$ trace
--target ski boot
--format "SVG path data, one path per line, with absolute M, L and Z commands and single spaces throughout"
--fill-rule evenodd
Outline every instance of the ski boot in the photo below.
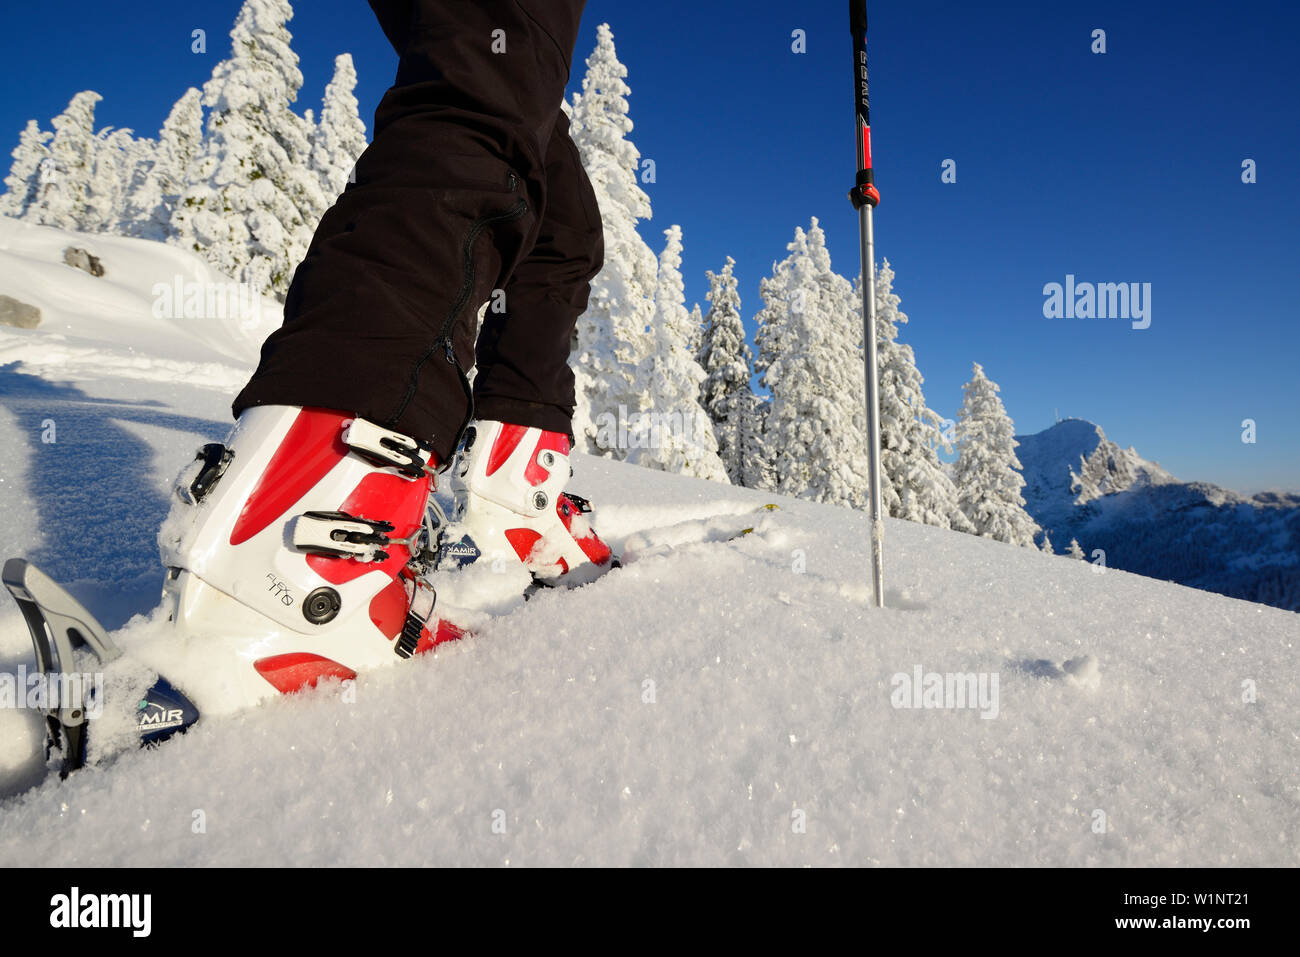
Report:
M 350 679 L 363 670 L 420 653 L 461 633 L 433 619 L 435 594 L 420 576 L 435 555 L 431 547 L 436 535 L 427 511 L 438 463 L 431 448 L 409 437 L 337 410 L 263 405 L 245 410 L 225 444 L 206 445 L 176 483 L 176 502 L 158 537 L 167 573 L 164 592 L 181 645 L 189 645 L 175 665 L 190 674 L 167 672 L 175 683 L 230 711 L 271 695 L 292 692 L 326 678 Z
M 488 420 L 475 420 L 467 430 L 453 484 L 456 523 L 449 529 L 440 549 L 440 567 L 461 566 L 478 560 L 522 562 L 540 585 L 556 584 L 565 576 L 584 582 L 616 565 L 609 547 L 598 537 L 590 522 L 591 507 L 585 499 L 563 490 L 571 474 L 569 437 L 561 433 Z

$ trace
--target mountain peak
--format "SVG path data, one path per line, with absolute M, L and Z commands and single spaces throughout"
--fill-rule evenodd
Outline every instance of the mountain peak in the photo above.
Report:
M 1036 434 L 1016 437 L 1019 446 L 1017 454 L 1022 464 L 1026 485 L 1023 493 L 1030 513 L 1036 516 L 1064 510 L 1063 515 L 1073 507 L 1137 485 L 1166 484 L 1177 480 L 1157 464 L 1143 459 L 1134 448 L 1123 449 L 1107 437 L 1100 426 L 1085 419 L 1067 418 Z

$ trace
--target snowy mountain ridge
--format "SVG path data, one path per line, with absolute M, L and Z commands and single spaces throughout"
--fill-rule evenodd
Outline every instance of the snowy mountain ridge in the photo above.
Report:
M 1072 491 L 1077 492 L 1076 502 L 1082 504 L 1105 495 L 1123 491 L 1136 485 L 1168 484 L 1177 480 L 1156 463 L 1151 463 L 1141 458 L 1133 447 L 1123 449 L 1107 438 L 1098 425 L 1098 443 L 1091 454 L 1084 458 L 1078 472 L 1072 472 Z
M 1142 458 L 1133 447 L 1122 448 L 1108 438 L 1101 426 L 1083 419 L 1068 418 L 1037 434 L 1016 436 L 1017 450 L 1026 484 L 1022 493 L 1031 514 L 1043 525 L 1042 515 L 1054 519 L 1064 504 L 1079 506 L 1108 494 L 1122 492 L 1136 485 L 1158 485 L 1178 481 L 1159 465 Z
M 1024 477 L 1026 508 L 1060 550 L 1074 537 L 1088 556 L 1101 549 L 1109 566 L 1300 612 L 1300 494 L 1268 492 L 1248 497 L 1211 483 L 1181 481 L 1157 464 L 1144 459 L 1132 447 L 1125 449 L 1108 439 L 1100 426 L 1082 419 L 1065 419 L 1040 433 L 1016 437 Z

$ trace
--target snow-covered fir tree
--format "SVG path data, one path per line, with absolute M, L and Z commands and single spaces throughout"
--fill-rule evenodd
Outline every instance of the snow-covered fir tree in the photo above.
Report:
M 131 129 L 116 129 L 109 127 L 100 131 L 95 140 L 92 174 L 86 188 L 85 205 L 80 227 L 83 231 L 98 232 L 117 228 L 125 206 L 127 192 L 140 167 L 147 164 L 153 145 L 151 141 L 134 139 Z
M 742 436 L 742 459 L 740 484 L 748 488 L 761 489 L 772 489 L 776 487 L 777 477 L 773 465 L 767 458 L 766 431 L 767 420 L 772 407 L 771 396 L 754 394 L 748 425 Z
M 227 275 L 282 296 L 326 206 L 319 179 L 310 167 L 310 131 L 307 123 L 289 109 L 303 83 L 286 25 L 293 13 L 287 0 L 245 0 L 231 32 L 232 55 L 217 65 L 204 87 L 203 104 L 210 109 L 204 146 L 187 173 L 184 193 L 170 220 L 179 244 L 195 249 Z
M 1055 554 L 1054 552 L 1054 548 L 1047 533 L 1044 531 L 1038 547 L 1041 552 L 1051 555 Z
M 164 241 L 171 233 L 171 216 L 179 201 L 187 173 L 202 147 L 203 125 L 201 92 L 191 87 L 173 106 L 161 129 L 144 168 L 129 186 L 120 229 L 125 235 Z
M 667 471 L 725 482 L 729 476 L 719 456 L 712 420 L 700 404 L 700 387 L 706 375 L 689 347 L 691 318 L 684 305 L 684 284 L 681 273 L 682 233 L 679 225 L 665 230 L 666 244 L 660 256 L 655 295 L 655 313 L 651 326 L 652 349 L 643 360 L 639 379 L 647 385 L 645 397 L 650 413 L 633 419 L 628 430 L 630 441 L 626 461 Z
M 690 337 L 688 345 L 692 353 L 702 363 L 702 357 L 704 318 L 700 304 L 696 302 L 690 312 Z
M 322 192 L 327 202 L 331 203 L 343 192 L 357 160 L 367 145 L 365 125 L 359 113 L 359 105 L 354 93 L 357 82 L 357 74 L 350 54 L 344 53 L 335 58 L 334 74 L 325 91 L 319 121 L 312 136 L 311 155 L 311 166 L 320 179 Z
M 706 377 L 701 387 L 701 403 L 712 421 L 718 443 L 718 453 L 733 484 L 742 484 L 745 480 L 746 456 L 753 448 L 757 400 L 751 388 L 752 353 L 746 341 L 733 257 L 728 256 L 720 273 L 706 272 L 711 287 L 707 295 L 710 306 L 705 322 L 699 353 L 702 367 Z
M 821 502 L 861 506 L 867 497 L 868 473 L 865 443 L 864 368 L 850 307 L 851 284 L 832 270 L 824 235 L 815 217 L 808 232 L 797 228 L 786 259 L 774 266 L 773 275 L 759 282 L 764 305 L 758 316 L 756 368 L 771 396 L 771 407 L 766 411 L 760 453 L 772 490 Z
M 964 386 L 964 398 L 957 423 L 958 457 L 955 470 L 960 505 L 980 536 L 1031 548 L 1040 529 L 1024 508 L 1022 467 L 1015 453 L 1014 426 L 998 395 L 999 387 L 986 377 L 981 365 L 974 363 L 972 379 Z
M 620 459 L 627 457 L 621 423 L 633 415 L 650 412 L 647 385 L 642 381 L 643 363 L 653 346 L 650 330 L 655 310 L 654 294 L 658 283 L 657 257 L 636 231 L 636 221 L 651 218 L 650 199 L 638 183 L 639 151 L 627 137 L 633 126 L 628 114 L 627 68 L 618 61 L 609 24 L 598 26 L 596 47 L 586 61 L 587 71 L 571 108 L 572 136 L 598 200 L 603 227 L 605 251 L 604 264 L 592 281 L 588 307 L 577 321 L 571 361 L 577 383 L 577 405 L 573 426 L 579 449 Z
M 52 132 L 42 130 L 36 120 L 31 119 L 20 135 L 19 142 L 11 154 L 13 161 L 9 172 L 4 181 L 6 192 L 0 196 L 0 214 L 16 218 L 21 217 L 35 199 L 38 191 L 38 173 L 49 156 L 49 150 L 46 145 L 53 136 Z
M 1068 547 L 1067 552 L 1068 556 L 1077 560 L 1086 560 L 1085 553 L 1079 544 L 1076 539 L 1072 538 Z
M 881 436 L 882 499 L 885 511 L 892 517 L 968 532 L 974 529 L 960 508 L 956 488 L 938 457 L 938 449 L 952 450 L 943 432 L 943 419 L 927 406 L 922 387 L 924 380 L 917 366 L 911 346 L 898 341 L 899 326 L 910 321 L 899 307 L 901 299 L 893 290 L 894 272 L 887 259 L 875 273 L 875 294 Z M 860 274 L 853 289 L 853 307 L 859 330 L 857 342 L 862 343 Z
M 103 97 L 94 91 L 83 91 L 73 97 L 66 110 L 52 121 L 54 133 L 48 148 L 49 152 L 40 162 L 36 173 L 37 189 L 22 215 L 25 220 L 48 226 L 76 230 L 84 229 L 87 221 L 87 198 L 94 175 L 97 142 L 94 132 L 95 105 Z

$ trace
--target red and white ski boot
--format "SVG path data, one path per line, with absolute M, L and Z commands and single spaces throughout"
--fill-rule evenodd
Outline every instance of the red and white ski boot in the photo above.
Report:
M 168 572 L 164 590 L 176 630 L 190 649 L 176 665 L 158 664 L 181 687 L 207 686 L 199 706 L 241 707 L 278 692 L 292 692 L 327 677 L 352 678 L 360 671 L 423 652 L 462 633 L 433 618 L 434 590 L 421 580 L 422 564 L 434 558 L 427 509 L 438 461 L 430 448 L 409 437 L 337 410 L 263 405 L 245 410 L 225 444 L 206 445 L 176 483 L 177 500 L 158 537 Z
M 463 565 L 473 561 L 521 561 L 539 583 L 555 584 L 565 575 L 582 582 L 605 571 L 615 563 L 610 549 L 591 526 L 591 508 L 586 500 L 563 490 L 571 475 L 569 438 L 561 433 L 489 420 L 475 420 L 468 429 L 454 476 L 455 518 L 441 548 L 441 563 Z

